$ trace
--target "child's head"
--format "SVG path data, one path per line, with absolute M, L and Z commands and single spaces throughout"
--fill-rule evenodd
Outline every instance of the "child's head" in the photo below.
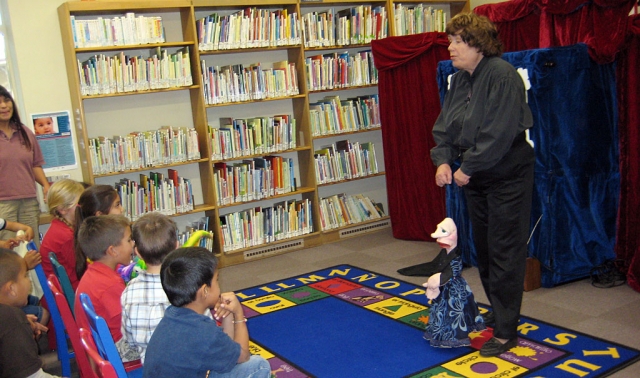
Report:
M 76 210 L 75 220 L 76 224 L 75 230 L 76 250 L 76 273 L 79 278 L 83 275 L 86 269 L 86 256 L 77 241 L 78 237 L 77 233 L 85 218 L 92 216 L 112 214 L 122 214 L 122 208 L 119 196 L 116 190 L 111 185 L 92 185 L 84 190 L 80 196 Z
M 145 263 L 151 265 L 160 265 L 168 253 L 177 248 L 177 227 L 174 221 L 165 215 L 157 213 L 148 213 L 143 216 L 134 222 L 132 226 L 132 234 L 136 250 Z
M 201 247 L 189 247 L 187 248 L 179 248 L 171 252 L 165 259 L 162 264 L 160 273 L 162 286 L 171 304 L 178 307 L 186 305 L 195 301 L 197 292 L 203 287 L 212 298 L 219 298 L 220 294 L 220 290 L 217 281 L 217 269 L 218 261 L 214 254 L 205 248 Z
M 0 303 L 17 307 L 21 307 L 27 304 L 27 299 L 28 295 L 31 291 L 32 287 L 31 281 L 28 275 L 27 265 L 23 258 L 13 251 L 8 249 L 0 248 Z
M 54 132 L 54 122 L 52 117 L 42 117 L 40 118 L 34 119 L 34 126 L 35 134 L 38 135 L 49 134 Z
M 133 249 L 133 243 L 131 236 L 130 222 L 127 218 L 121 215 L 105 215 L 103 216 L 93 216 L 86 218 L 78 230 L 77 243 L 81 249 L 88 258 L 94 261 L 101 261 L 108 257 L 111 261 L 125 265 L 130 262 Z
M 113 214 L 122 214 L 122 208 L 119 196 L 116 190 L 111 185 L 92 185 L 84 190 L 78 201 L 79 209 L 78 207 L 77 219 L 81 220 L 89 216 Z
M 76 207 L 80 196 L 83 192 L 84 188 L 82 184 L 76 181 L 69 179 L 63 179 L 53 183 L 50 188 L 47 194 L 47 206 L 48 204 L 50 214 L 63 218 L 70 222 L 74 222 Z

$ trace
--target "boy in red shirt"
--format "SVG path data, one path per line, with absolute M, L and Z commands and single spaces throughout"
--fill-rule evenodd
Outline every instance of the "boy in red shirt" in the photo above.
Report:
M 125 288 L 124 281 L 116 271 L 117 264 L 128 265 L 132 257 L 134 243 L 131 237 L 131 229 L 129 220 L 121 215 L 100 215 L 86 218 L 78 231 L 77 243 L 82 250 L 93 263 L 89 265 L 76 290 L 75 311 L 78 328 L 90 329 L 79 297 L 80 293 L 85 293 L 89 296 L 97 314 L 105 319 L 117 348 L 124 362 L 140 359 L 138 352 L 123 339 L 121 331 L 121 317 L 122 311 L 120 303 L 121 295 Z

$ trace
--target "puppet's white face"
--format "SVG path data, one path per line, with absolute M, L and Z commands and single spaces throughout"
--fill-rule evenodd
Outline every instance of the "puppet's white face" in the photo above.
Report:
M 441 248 L 445 248 L 447 251 L 451 251 L 453 249 L 457 246 L 457 228 L 454 222 L 451 218 L 446 218 L 440 223 L 439 223 L 435 232 L 431 234 L 431 237 L 436 239 Z

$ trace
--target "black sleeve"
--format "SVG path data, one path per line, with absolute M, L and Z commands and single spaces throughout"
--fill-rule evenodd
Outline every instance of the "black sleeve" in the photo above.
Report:
M 444 285 L 446 283 L 453 277 L 453 273 L 450 265 L 447 265 L 441 273 L 440 280 L 440 286 Z

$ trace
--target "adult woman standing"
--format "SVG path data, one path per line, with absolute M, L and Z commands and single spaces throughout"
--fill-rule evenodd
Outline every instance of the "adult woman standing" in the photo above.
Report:
M 485 316 L 485 322 L 494 327 L 493 337 L 482 346 L 480 354 L 484 356 L 496 356 L 517 345 L 517 329 L 523 293 L 532 196 L 535 156 L 532 148 L 526 141 L 525 130 L 533 126 L 532 114 L 526 102 L 524 83 L 515 68 L 501 58 L 502 48 L 495 26 L 485 17 L 470 13 L 455 15 L 445 28 L 450 40 L 449 50 L 453 66 L 460 70 L 451 78 L 451 86 L 446 95 L 442 110 L 433 128 L 436 145 L 431 151 L 431 158 L 437 168 L 435 177 L 437 186 L 454 183 L 463 188 L 472 225 L 480 277 L 493 311 Z M 457 160 L 461 162 L 460 168 L 452 174 L 451 166 Z
M 22 223 L 31 227 L 37 235 L 40 212 L 36 192 L 36 182 L 43 186 L 45 198 L 49 188 L 46 177 L 42 168 L 44 161 L 43 155 L 32 131 L 23 125 L 18 114 L 13 98 L 6 88 L 0 85 L 0 216 L 10 221 Z M 39 237 L 33 237 L 38 247 L 40 242 Z M 7 238 L 8 236 L 0 234 L 0 238 Z

